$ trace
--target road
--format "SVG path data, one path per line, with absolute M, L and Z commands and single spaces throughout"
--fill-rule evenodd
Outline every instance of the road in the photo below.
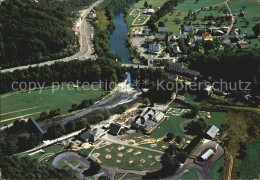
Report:
M 61 167 L 61 163 L 65 160 L 69 158 L 75 159 L 82 164 L 87 168 L 89 168 L 90 164 L 90 162 L 84 158 L 73 152 L 65 152 L 61 154 L 60 154 L 54 158 L 52 165 L 58 168 L 60 168 Z M 148 171 L 144 171 L 130 170 L 114 168 L 101 165 L 101 171 L 103 171 L 107 176 L 108 177 L 112 180 L 114 177 L 116 173 L 128 173 L 142 175 L 146 175 L 144 174 Z M 85 178 L 84 177 L 81 173 L 81 179 Z
M 79 35 L 80 51 L 73 55 L 72 56 L 60 59 L 48 61 L 42 63 L 29 65 L 14 67 L 15 68 L 4 69 L 0 71 L 2 73 L 9 72 L 13 72 L 14 70 L 21 69 L 26 69 L 30 67 L 32 67 L 48 65 L 54 64 L 56 62 L 67 62 L 76 59 L 87 59 L 89 58 L 94 59 L 95 57 L 96 56 L 92 55 L 91 44 L 90 38 L 91 30 L 91 25 L 85 20 L 90 11 L 95 7 L 102 2 L 103 2 L 103 0 L 99 0 L 94 3 L 87 9 L 82 10 L 82 19 L 80 20 L 78 32 Z
M 210 169 L 215 162 L 222 157 L 224 153 L 224 149 L 218 143 L 214 141 L 209 141 L 199 146 L 193 154 L 188 158 L 180 169 L 173 175 L 169 177 L 165 178 L 165 180 L 174 180 L 178 179 L 191 169 L 195 171 L 196 171 L 197 174 L 199 179 L 210 179 Z M 189 158 L 192 157 L 196 157 L 200 155 L 203 150 L 207 149 L 210 148 L 216 149 L 216 152 L 213 157 L 212 156 L 209 160 L 199 163 L 195 163 L 193 158 Z

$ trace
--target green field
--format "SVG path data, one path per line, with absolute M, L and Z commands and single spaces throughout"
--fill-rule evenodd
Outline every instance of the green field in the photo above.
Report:
M 247 155 L 244 161 L 243 162 L 241 170 L 241 177 L 239 178 L 246 179 L 258 179 L 260 174 L 260 152 L 260 140 L 257 141 L 253 143 L 248 145 L 247 148 Z
M 246 33 L 253 34 L 253 30 L 252 29 L 255 25 L 259 24 L 259 20 L 260 16 L 259 12 L 260 4 L 258 0 L 247 0 L 246 2 L 243 0 L 230 0 L 229 3 L 231 9 L 233 13 L 243 10 L 245 14 L 245 16 L 243 19 L 242 17 L 238 18 L 237 23 L 233 26 L 241 28 L 242 33 L 248 32 Z M 245 24 L 245 21 L 249 21 L 249 24 L 246 28 Z M 245 9 L 242 7 L 245 6 Z
M 224 167 L 225 159 L 223 155 L 211 168 L 210 173 L 210 178 L 216 180 L 217 180 L 221 179 L 220 174 L 218 171 L 221 167 Z
M 50 148 L 44 151 L 46 152 L 42 153 L 39 153 L 33 156 L 30 156 L 30 157 L 35 159 L 39 159 L 47 155 L 53 154 L 59 152 L 63 150 L 63 146 L 59 145 L 54 145 L 56 146 L 53 146 Z M 29 156 L 27 155 L 31 153 L 20 153 L 16 155 L 19 157 L 23 157 L 27 156 Z
M 161 18 L 158 22 L 160 21 L 164 22 L 168 32 L 172 32 L 175 35 L 179 35 L 181 24 L 183 24 L 184 20 L 184 16 L 185 18 L 188 14 L 189 10 L 194 11 L 199 9 L 202 7 L 207 7 L 211 5 L 218 4 L 224 2 L 224 0 L 200 0 L 197 2 L 194 0 L 186 0 L 183 2 L 179 2 L 178 6 L 174 7 L 174 11 Z M 180 19 L 180 23 L 176 24 L 176 19 Z
M 194 170 L 190 170 L 189 172 L 185 174 L 180 178 L 178 179 L 185 180 L 198 180 L 198 177 L 195 171 Z
M 113 144 L 97 149 L 92 153 L 92 155 L 95 153 L 100 153 L 100 155 L 98 158 L 102 163 L 104 165 L 111 167 L 116 167 L 124 169 L 145 170 L 157 170 L 161 168 L 161 166 L 160 162 L 156 161 L 154 157 L 157 156 L 161 156 L 162 154 L 145 150 L 125 146 L 125 149 L 119 151 L 117 148 L 121 146 L 116 144 Z M 134 149 L 134 151 L 130 153 L 125 152 L 130 148 Z M 111 156 L 111 159 L 107 159 L 104 157 L 108 154 L 112 155 Z M 133 154 L 138 151 L 142 152 L 138 155 L 133 155 Z M 124 157 L 118 157 L 117 155 L 122 152 L 123 156 Z M 146 161 L 143 163 L 139 162 L 142 158 Z M 128 164 L 130 160 L 134 160 L 132 164 Z M 116 160 L 121 160 L 121 163 L 116 163 Z M 149 155 L 152 155 L 152 158 L 148 158 Z M 110 152 L 105 151 L 109 148 Z M 150 164 L 154 162 L 153 166 Z
M 29 93 L 26 91 L 19 91 L 1 95 L 1 121 L 5 121 L 1 124 L 6 124 L 11 123 L 17 119 L 23 119 L 21 118 L 31 117 L 38 118 L 41 112 L 46 111 L 47 113 L 52 109 L 60 108 L 60 113 L 63 114 L 67 113 L 70 108 L 72 104 L 76 103 L 79 104 L 83 100 L 93 98 L 97 98 L 106 93 L 105 91 L 97 90 L 82 90 L 82 87 L 79 87 L 79 89 L 74 89 L 70 90 L 66 85 L 63 90 L 61 88 L 53 93 L 52 88 L 50 87 L 43 89 L 41 93 L 38 89 Z M 94 87 L 98 89 L 97 85 Z

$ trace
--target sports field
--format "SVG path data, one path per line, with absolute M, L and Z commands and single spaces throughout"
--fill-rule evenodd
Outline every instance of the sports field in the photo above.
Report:
M 80 104 L 81 101 L 86 99 L 97 98 L 106 93 L 106 91 L 96 90 L 82 90 L 81 85 L 78 89 L 74 89 L 70 86 L 63 86 L 63 89 L 59 87 L 59 90 L 55 91 L 50 87 L 44 88 L 41 93 L 40 90 L 35 90 L 30 92 L 24 91 L 19 91 L 1 95 L 0 104 L 1 102 L 1 112 L 0 116 L 1 118 L 2 124 L 7 124 L 11 123 L 17 119 L 19 119 L 31 117 L 38 118 L 40 114 L 44 111 L 48 112 L 53 109 L 60 108 L 60 114 L 66 114 L 71 107 L 71 105 L 75 103 Z M 89 87 L 85 86 L 83 87 L 86 89 Z M 98 89 L 97 85 L 94 89 Z

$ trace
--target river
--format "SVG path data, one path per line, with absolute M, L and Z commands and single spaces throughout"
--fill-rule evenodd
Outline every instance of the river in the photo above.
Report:
M 127 25 L 124 20 L 124 12 L 123 14 L 124 8 L 120 8 L 115 14 L 114 20 L 115 22 L 115 29 L 113 33 L 111 34 L 110 39 L 110 51 L 111 51 L 117 54 L 121 57 L 122 61 L 122 63 L 132 63 L 131 59 L 130 61 L 130 56 L 129 51 L 126 45 L 126 42 L 128 34 L 128 29 Z M 132 6 L 135 2 L 136 1 L 132 1 L 127 4 L 130 6 Z

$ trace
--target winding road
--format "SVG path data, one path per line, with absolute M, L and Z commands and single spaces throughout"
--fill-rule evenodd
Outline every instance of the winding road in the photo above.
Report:
M 86 18 L 90 11 L 95 7 L 102 2 L 103 2 L 103 0 L 99 0 L 97 1 L 88 7 L 88 9 L 85 9 L 81 11 L 82 17 L 79 23 L 78 33 L 79 35 L 80 51 L 73 55 L 69 57 L 67 57 L 60 59 L 48 61 L 41 63 L 28 65 L 15 67 L 14 68 L 4 69 L 0 71 L 2 73 L 8 72 L 12 72 L 15 70 L 20 69 L 26 69 L 30 67 L 32 67 L 48 65 L 54 64 L 56 62 L 65 62 L 77 59 L 89 59 L 87 58 L 95 59 L 95 56 L 93 55 L 92 54 L 90 37 L 91 31 L 91 26 L 86 20 Z
M 224 149 L 218 143 L 214 141 L 210 141 L 208 142 L 203 144 L 198 147 L 192 155 L 188 158 L 180 169 L 173 175 L 169 177 L 165 178 L 165 180 L 175 180 L 181 177 L 182 176 L 191 169 L 195 171 L 196 171 L 197 174 L 199 179 L 210 179 L 210 169 L 214 163 L 222 157 L 224 153 Z M 212 148 L 216 150 L 215 154 L 209 160 L 202 162 L 195 162 L 195 157 L 199 156 L 202 152 L 204 150 L 209 148 Z

